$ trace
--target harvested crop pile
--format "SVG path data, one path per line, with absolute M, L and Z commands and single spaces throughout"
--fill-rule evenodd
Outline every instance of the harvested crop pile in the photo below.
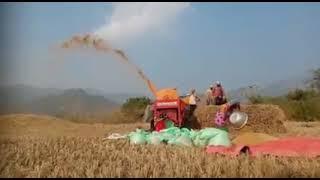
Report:
M 242 105 L 240 110 L 248 114 L 249 118 L 247 123 L 245 127 L 239 131 L 240 130 L 234 130 L 230 127 L 230 134 L 240 134 L 238 133 L 243 132 L 250 131 L 248 132 L 266 133 L 270 134 L 279 133 L 285 133 L 286 129 L 283 123 L 286 119 L 285 115 L 282 109 L 275 105 Z M 200 124 L 201 128 L 208 127 L 214 127 L 214 118 L 217 111 L 219 107 L 217 106 L 202 106 L 196 109 L 195 115 L 199 124 Z
M 233 139 L 232 143 L 234 144 L 249 145 L 254 145 L 262 143 L 269 141 L 278 139 L 278 138 L 271 136 L 267 134 L 261 133 L 245 133 L 238 136 L 234 139 Z

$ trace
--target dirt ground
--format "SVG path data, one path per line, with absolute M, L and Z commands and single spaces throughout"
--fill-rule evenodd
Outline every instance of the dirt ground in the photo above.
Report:
M 320 159 L 261 157 L 254 158 L 245 156 L 234 158 L 215 155 L 205 153 L 204 148 L 189 148 L 173 146 L 131 145 L 125 140 L 103 140 L 104 137 L 112 133 L 127 133 L 138 128 L 148 128 L 148 124 L 141 123 L 133 124 L 120 124 L 116 125 L 96 124 L 91 125 L 74 123 L 46 116 L 24 115 L 0 116 L 0 158 L 0 177 L 320 177 Z M 305 136 L 320 137 L 320 122 L 309 123 L 291 122 L 285 122 L 286 133 L 271 134 L 276 137 L 291 136 Z

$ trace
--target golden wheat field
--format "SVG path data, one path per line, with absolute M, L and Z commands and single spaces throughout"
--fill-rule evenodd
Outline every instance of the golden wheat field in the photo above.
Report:
M 1 159 L 0 164 L 0 176 L 3 177 L 320 177 L 320 159 L 261 157 L 254 158 L 243 155 L 237 158 L 225 157 L 221 155 L 206 154 L 203 148 L 192 148 L 164 145 L 152 146 L 154 145 L 130 145 L 128 141 L 124 140 L 103 140 L 103 137 L 111 133 L 127 133 L 138 128 L 147 128 L 148 124 L 119 124 L 115 125 L 97 124 L 78 124 L 45 116 L 27 115 L 11 115 L 0 117 L 0 155 Z M 286 122 L 285 125 L 288 131 L 286 135 L 320 136 L 320 123 L 300 123 Z M 284 136 L 284 134 L 279 134 L 276 136 Z

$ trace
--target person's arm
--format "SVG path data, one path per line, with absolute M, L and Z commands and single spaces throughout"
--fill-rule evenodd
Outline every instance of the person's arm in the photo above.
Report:
M 214 98 L 215 89 L 217 88 L 213 88 L 211 92 L 211 94 Z
M 225 91 L 223 87 L 222 89 L 223 97 L 225 100 L 227 96 Z
M 240 103 L 236 103 L 235 107 L 235 111 L 236 110 L 240 111 L 241 110 L 240 107 Z
M 195 95 L 196 101 L 200 101 L 200 99 L 197 95 L 196 97 Z
M 210 93 L 207 89 L 206 93 L 206 97 L 209 98 L 210 97 Z

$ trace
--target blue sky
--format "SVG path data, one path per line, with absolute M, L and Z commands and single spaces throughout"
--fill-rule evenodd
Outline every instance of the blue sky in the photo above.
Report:
M 187 92 L 191 87 L 203 92 L 213 81 L 220 80 L 227 89 L 233 89 L 252 84 L 262 85 L 304 74 L 309 70 L 320 65 L 320 3 L 192 3 L 170 22 L 149 30 L 133 40 L 115 43 L 118 47 L 124 50 L 135 64 L 143 69 L 145 73 L 159 88 L 170 87 L 178 87 L 181 92 Z M 139 80 L 137 75 L 129 72 L 129 68 L 107 56 L 90 53 L 83 54 L 79 53 L 68 54 L 64 60 L 59 59 L 49 48 L 77 33 L 91 32 L 109 22 L 114 12 L 114 6 L 110 3 L 10 3 L 5 27 L 9 30 L 11 57 L 9 65 L 11 82 L 28 84 L 45 87 L 67 88 L 74 87 L 102 89 L 107 92 L 137 92 L 148 93 L 146 86 Z

